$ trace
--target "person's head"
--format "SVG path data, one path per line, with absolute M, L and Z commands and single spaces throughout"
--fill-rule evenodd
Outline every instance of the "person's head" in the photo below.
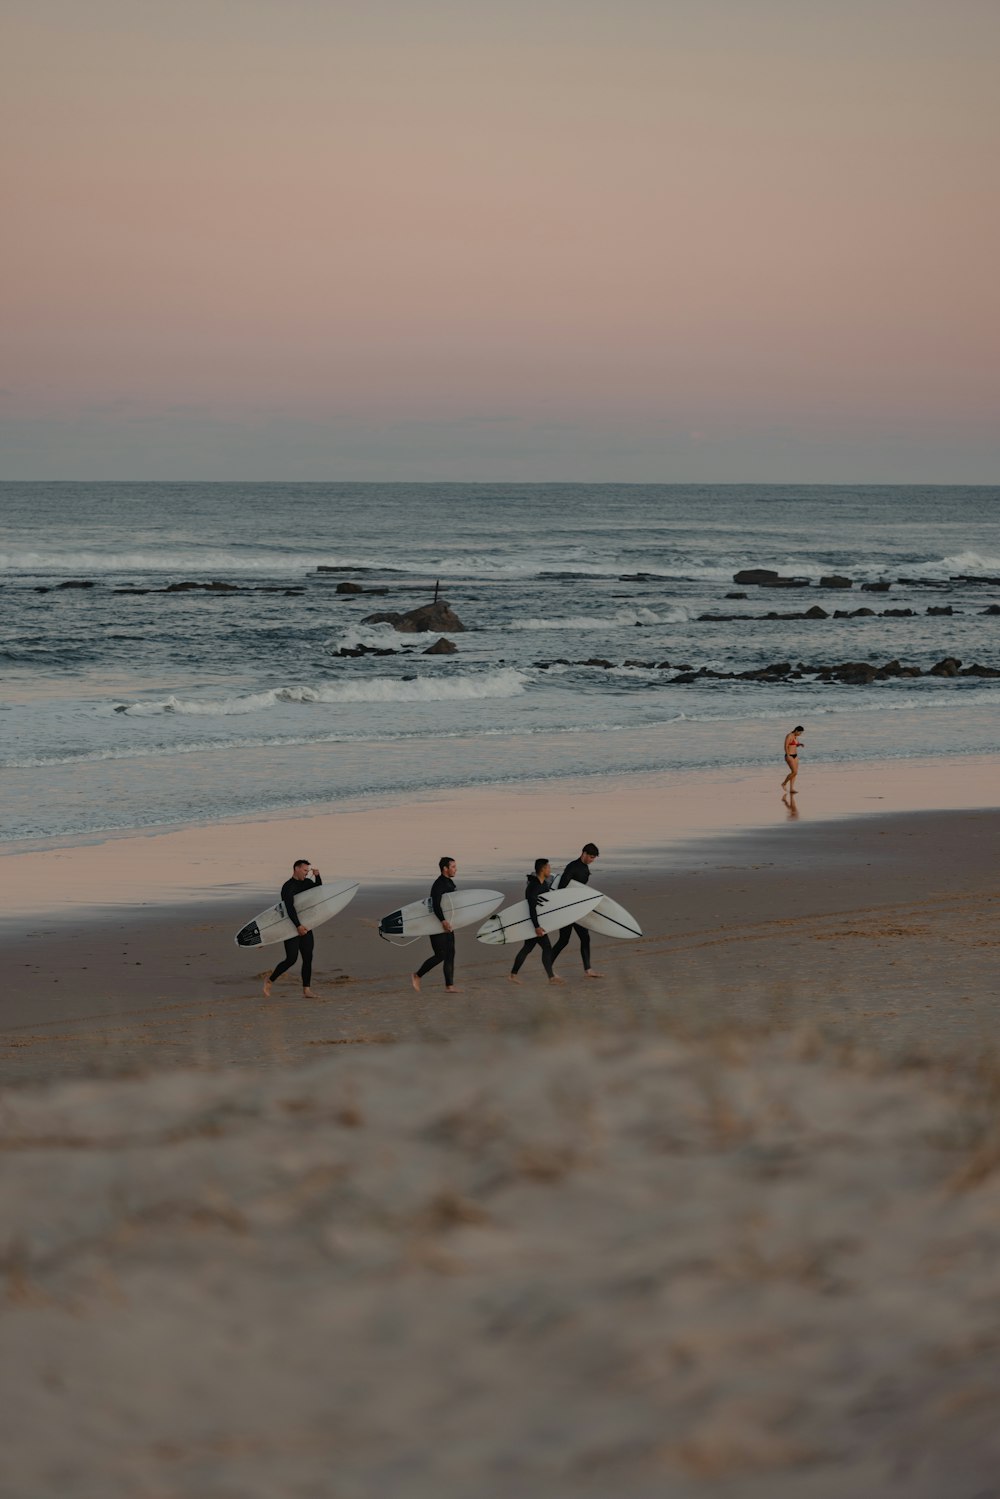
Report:
M 794 727 L 792 732 L 796 735 L 801 735 L 804 731 L 804 726 L 800 725 Z
M 457 861 L 451 856 L 442 856 L 439 860 L 439 869 L 441 874 L 449 878 L 453 878 L 457 870 Z
M 599 850 L 595 843 L 590 842 L 585 844 L 581 852 L 581 861 L 588 865 L 599 857 Z
M 534 872 L 536 877 L 540 880 L 544 881 L 548 876 L 550 872 L 550 861 L 546 858 L 537 858 L 534 862 Z
M 298 879 L 303 879 L 307 877 L 312 863 L 307 859 L 297 859 L 293 866 L 293 876 Z

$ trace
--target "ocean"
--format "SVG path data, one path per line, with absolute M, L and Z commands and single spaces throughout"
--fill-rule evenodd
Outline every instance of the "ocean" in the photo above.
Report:
M 1000 557 L 1000 488 L 933 487 L 298 484 L 10 484 L 0 485 L 0 840 L 32 842 L 239 817 L 365 796 L 406 797 L 440 788 L 554 777 L 776 764 L 787 727 L 806 725 L 804 764 L 996 752 L 1000 680 L 960 672 L 1000 665 Z M 424 655 L 434 636 L 403 635 L 364 617 L 429 602 L 436 586 L 464 624 L 454 655 Z M 812 668 L 853 662 L 918 668 L 922 674 L 861 683 L 822 677 Z M 735 584 L 734 574 L 755 567 L 808 582 L 791 588 Z M 948 657 L 961 662 L 957 676 L 927 674 Z M 771 680 L 730 678 L 782 663 Z M 819 608 L 827 618 L 766 619 Z M 851 579 L 851 589 L 820 586 L 830 574 Z M 365 588 L 359 595 L 336 591 L 343 581 Z

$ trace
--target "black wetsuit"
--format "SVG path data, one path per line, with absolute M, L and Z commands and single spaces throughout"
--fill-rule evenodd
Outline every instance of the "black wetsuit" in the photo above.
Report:
M 551 979 L 553 975 L 553 958 L 552 947 L 547 934 L 540 937 L 536 936 L 529 939 L 523 944 L 516 957 L 511 972 L 515 976 L 519 971 L 529 953 L 537 946 L 541 949 L 541 955 L 546 974 Z M 525 897 L 529 907 L 532 923 L 537 929 L 538 923 L 538 898 L 551 888 L 551 880 L 543 882 L 533 873 L 527 877 Z
M 590 954 L 590 934 L 587 928 L 578 924 L 573 924 L 562 929 L 552 951 L 553 963 L 568 944 L 572 933 L 576 932 L 580 942 L 581 956 L 584 970 L 589 971 L 591 965 Z M 565 889 L 572 880 L 585 885 L 589 882 L 590 875 L 589 866 L 580 859 L 576 859 L 567 865 L 559 881 L 558 888 Z
M 452 987 L 454 982 L 455 937 L 453 932 L 441 932 L 430 937 L 433 953 L 431 958 L 427 959 L 417 972 L 417 977 L 421 978 L 439 964 L 444 963 L 444 979 L 446 987 Z M 456 884 L 442 873 L 431 887 L 430 896 L 431 906 L 434 914 L 442 923 L 446 918 L 440 901 L 444 894 L 456 890 Z
M 269 979 L 271 984 L 282 974 L 292 967 L 301 953 L 302 961 L 301 975 L 303 988 L 308 988 L 311 980 L 314 945 L 314 936 L 311 930 L 303 936 L 298 935 L 284 942 L 285 959 L 276 966 Z M 318 875 L 315 879 L 300 880 L 292 877 L 282 885 L 280 898 L 284 905 L 287 917 L 297 927 L 302 924 L 295 907 L 295 897 L 323 882 Z

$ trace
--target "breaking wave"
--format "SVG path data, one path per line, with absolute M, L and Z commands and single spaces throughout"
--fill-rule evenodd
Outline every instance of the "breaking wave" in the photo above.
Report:
M 262 692 L 217 699 L 182 699 L 172 694 L 165 699 L 116 705 L 115 711 L 131 717 L 155 717 L 165 714 L 200 716 L 239 716 L 257 713 L 284 704 L 429 703 L 517 697 L 524 690 L 527 679 L 525 674 L 513 668 L 503 668 L 473 676 L 449 677 L 377 678 L 360 681 L 281 687 Z

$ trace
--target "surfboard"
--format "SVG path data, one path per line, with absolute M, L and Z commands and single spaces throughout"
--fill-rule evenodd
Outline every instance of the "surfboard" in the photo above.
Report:
M 378 934 L 386 940 L 397 938 L 407 939 L 440 934 L 442 930 L 441 923 L 434 914 L 429 895 L 381 918 Z M 504 898 L 502 892 L 486 889 L 459 889 L 442 895 L 441 905 L 450 924 L 455 929 L 470 925 L 495 911 Z
M 341 911 L 354 897 L 360 887 L 357 880 L 342 878 L 327 880 L 321 885 L 305 890 L 295 898 L 295 907 L 304 925 L 311 929 L 322 924 Z M 288 940 L 298 935 L 296 928 L 286 914 L 284 903 L 280 901 L 249 922 L 236 934 L 235 944 L 244 947 L 255 947 Z
M 580 920 L 582 916 L 592 911 L 602 898 L 600 892 L 592 892 L 587 888 L 572 881 L 565 889 L 550 891 L 540 897 L 538 903 L 539 924 L 547 934 Z M 491 916 L 477 932 L 477 940 L 492 945 L 501 945 L 523 942 L 536 936 L 527 901 L 523 900 Z
M 636 939 L 643 935 L 638 923 L 628 910 L 606 895 L 601 895 L 597 905 L 589 912 L 578 919 L 578 924 L 598 933 L 611 937 L 627 940 Z M 597 894 L 590 885 L 585 886 L 571 880 L 566 889 L 576 888 Z

